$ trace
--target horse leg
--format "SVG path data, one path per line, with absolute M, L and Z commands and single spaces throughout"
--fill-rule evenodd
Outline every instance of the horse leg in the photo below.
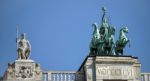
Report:
M 113 47 L 111 47 L 109 51 L 109 55 L 113 55 Z
M 117 57 L 118 55 L 119 57 L 119 51 L 117 50 L 115 52 Z
M 93 48 L 90 47 L 90 54 L 94 53 L 93 52 Z
M 102 47 L 100 46 L 97 50 L 97 54 L 100 55 L 102 54 Z
M 129 44 L 129 49 L 131 47 L 130 40 L 128 40 Z
M 121 55 L 123 56 L 123 50 L 124 49 L 120 50 Z

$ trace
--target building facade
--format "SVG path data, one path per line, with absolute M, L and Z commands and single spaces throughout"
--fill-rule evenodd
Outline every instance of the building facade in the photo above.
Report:
M 102 6 L 102 12 L 103 12 L 101 24 L 99 27 L 97 23 L 91 24 L 94 28 L 92 40 L 91 40 L 89 48 L 90 48 L 90 52 L 87 56 L 82 64 L 77 71 L 45 71 L 40 68 L 42 66 L 29 58 L 30 54 L 31 48 L 30 42 L 26 39 L 26 36 L 24 32 L 19 39 L 17 36 L 17 41 L 16 41 L 18 46 L 17 51 L 18 55 L 18 59 L 16 60 L 12 63 L 8 63 L 8 67 L 5 72 L 3 77 L 1 77 L 0 81 L 150 81 L 150 73 L 141 73 L 141 64 L 139 61 L 138 57 L 124 55 L 123 51 L 127 44 L 131 45 L 130 44 L 130 41 L 126 35 L 128 32 L 128 28 L 126 27 L 122 27 L 119 32 L 119 38 L 116 42 L 114 38 L 115 31 L 115 27 L 108 24 L 106 16 L 106 8 Z

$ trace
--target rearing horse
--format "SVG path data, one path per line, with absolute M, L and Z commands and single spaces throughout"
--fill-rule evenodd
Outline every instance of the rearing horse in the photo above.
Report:
M 99 43 L 100 35 L 97 23 L 95 23 L 91 25 L 93 26 L 91 27 L 94 27 L 93 38 L 92 38 L 89 48 L 90 46 L 90 50 L 91 54 L 97 54 L 98 48 Z
M 130 40 L 126 37 L 126 33 L 128 33 L 128 28 L 126 27 L 124 27 L 120 29 L 119 40 L 116 41 L 116 45 L 115 49 L 116 55 L 120 55 L 119 54 L 123 55 L 123 48 L 127 45 L 125 44 L 129 43 L 129 48 L 130 46 Z

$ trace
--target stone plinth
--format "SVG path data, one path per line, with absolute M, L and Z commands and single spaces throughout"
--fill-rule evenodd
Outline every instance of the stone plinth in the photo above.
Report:
M 3 79 L 3 81 L 42 81 L 43 79 L 43 74 L 41 68 L 40 70 L 40 65 L 36 63 L 32 60 L 16 60 L 14 63 L 10 64 L 9 62 L 8 67 L 8 68 L 5 73 Z
M 85 72 L 86 81 L 141 81 L 140 74 L 141 76 L 140 69 L 140 64 L 138 60 L 139 59 L 131 56 L 118 56 L 120 57 L 114 56 L 88 56 L 80 68 L 79 71 L 81 71 Z

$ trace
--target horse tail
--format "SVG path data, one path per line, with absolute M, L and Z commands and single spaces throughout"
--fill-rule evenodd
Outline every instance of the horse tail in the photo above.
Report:
M 129 49 L 131 47 L 131 43 L 129 39 L 128 42 L 129 40 Z

